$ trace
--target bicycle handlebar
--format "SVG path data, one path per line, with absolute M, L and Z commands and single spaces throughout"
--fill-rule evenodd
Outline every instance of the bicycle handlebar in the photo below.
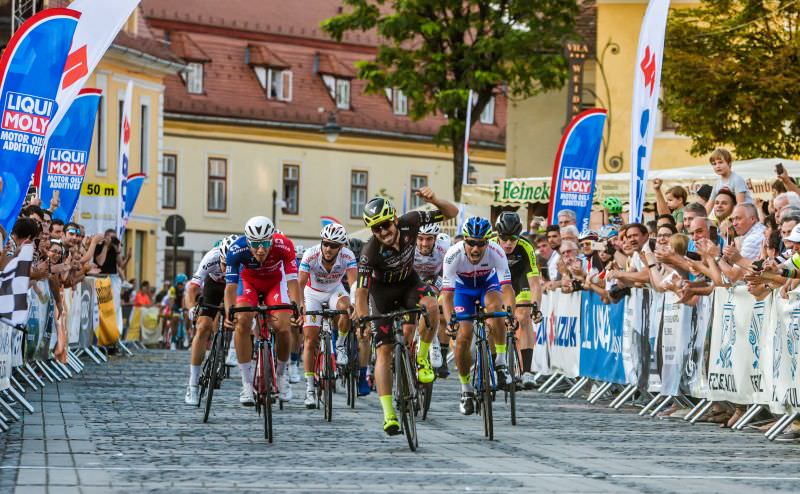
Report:
M 359 318 L 359 324 L 363 327 L 365 323 L 381 319 L 396 319 L 408 314 L 421 314 L 425 319 L 427 324 L 430 326 L 430 322 L 428 318 L 428 313 L 424 306 L 419 308 L 398 310 L 384 314 L 376 314 Z
M 340 310 L 322 309 L 324 310 L 312 311 L 306 311 L 304 315 L 315 316 L 330 317 L 338 315 L 344 315 L 349 314 L 349 310 Z
M 484 312 L 477 314 L 465 315 L 467 314 L 455 314 L 454 319 L 457 321 L 484 321 L 488 319 L 501 318 L 507 318 L 511 316 L 511 313 L 507 311 L 498 311 L 496 312 Z
M 228 312 L 228 316 L 231 320 L 235 313 L 251 312 L 256 312 L 265 315 L 275 311 L 288 309 L 292 310 L 294 315 L 298 317 L 299 313 L 296 303 L 290 304 L 283 304 L 269 305 L 265 306 L 261 305 L 253 307 L 238 307 L 230 308 Z

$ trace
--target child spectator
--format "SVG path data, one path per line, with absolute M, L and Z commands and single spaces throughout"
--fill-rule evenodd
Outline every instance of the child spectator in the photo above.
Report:
M 664 194 L 661 189 L 662 183 L 662 179 L 654 179 L 653 184 L 655 190 L 657 203 L 657 213 L 660 215 L 667 214 L 671 214 L 675 220 L 675 224 L 682 224 L 683 220 L 684 208 L 688 201 L 688 194 L 685 188 L 678 186 L 670 187 Z
M 721 189 L 726 188 L 735 194 L 736 204 L 753 203 L 753 196 L 747 186 L 745 179 L 738 175 L 732 171 L 732 156 L 729 151 L 723 148 L 717 148 L 711 155 L 709 160 L 716 174 L 720 177 L 714 185 L 709 201 L 706 205 L 706 210 L 710 214 L 713 208 L 714 200 Z

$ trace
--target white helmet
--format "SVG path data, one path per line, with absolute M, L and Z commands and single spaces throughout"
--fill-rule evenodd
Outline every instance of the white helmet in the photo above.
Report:
M 231 247 L 238 239 L 239 235 L 234 234 L 224 237 L 219 244 L 219 251 L 222 258 L 225 259 Z
M 419 231 L 419 235 L 440 235 L 441 229 L 439 223 L 431 223 L 422 226 Z
M 451 237 L 446 233 L 443 232 L 438 234 L 437 239 L 439 241 L 444 241 L 448 243 L 451 243 Z
M 326 240 L 332 242 L 340 244 L 346 244 L 348 240 L 347 235 L 345 228 L 341 224 L 335 223 L 331 223 L 326 225 L 322 228 L 321 235 L 322 240 Z
M 298 244 L 294 244 L 295 250 L 295 255 L 296 259 L 302 259 L 305 249 L 302 245 Z
M 275 232 L 275 228 L 272 222 L 269 218 L 262 216 L 256 216 L 248 220 L 245 226 L 245 234 L 248 240 L 253 241 L 267 241 L 271 240 Z

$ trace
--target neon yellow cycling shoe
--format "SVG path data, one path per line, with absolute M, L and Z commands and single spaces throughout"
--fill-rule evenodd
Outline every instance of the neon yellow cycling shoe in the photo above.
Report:
M 387 435 L 392 436 L 397 435 L 401 433 L 400 425 L 396 416 L 390 416 L 385 418 L 383 427 L 384 431 Z
M 420 383 L 427 384 L 433 382 L 435 378 L 435 374 L 430 363 L 429 359 L 426 355 L 423 359 L 418 359 L 417 364 L 417 377 Z

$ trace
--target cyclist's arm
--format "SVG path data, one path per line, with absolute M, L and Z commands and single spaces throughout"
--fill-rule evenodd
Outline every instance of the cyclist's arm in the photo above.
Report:
M 238 289 L 239 278 L 240 260 L 238 255 L 234 255 L 234 252 L 229 252 L 226 261 L 226 272 L 225 277 L 226 285 L 224 293 L 224 301 L 226 316 L 230 308 L 235 308 Z
M 421 196 L 426 202 L 435 206 L 439 210 L 440 210 L 445 219 L 449 219 L 454 218 L 458 215 L 459 211 L 457 206 L 451 202 L 440 198 L 437 196 L 429 189 L 430 195 L 426 196 L 424 188 L 421 192 Z
M 348 268 L 346 271 L 346 275 L 348 286 L 353 286 L 357 284 L 358 271 L 356 267 L 351 267 L 353 268 Z
M 187 309 L 191 309 L 197 305 L 198 297 L 200 290 L 200 285 L 196 284 L 193 280 L 188 283 L 185 294 L 184 299 L 184 305 Z
M 298 284 L 301 289 L 306 286 L 308 285 L 309 276 L 309 272 L 308 271 L 304 271 L 301 266 L 301 268 L 298 273 L 298 279 L 297 277 Z
M 504 306 L 508 308 L 509 312 L 513 313 L 515 309 L 516 297 L 514 289 L 510 283 L 502 284 L 501 292 Z
M 452 316 L 454 312 L 454 290 L 448 290 L 442 289 L 442 298 L 443 314 L 445 319 L 449 321 Z
M 357 271 L 356 291 L 355 294 L 356 313 L 357 317 L 363 317 L 369 315 L 368 300 L 368 293 L 370 280 L 373 270 L 369 263 L 368 256 L 362 255 L 359 261 Z
M 453 246 L 446 252 L 442 270 L 442 286 L 441 290 L 442 296 L 443 314 L 446 320 L 450 320 L 454 312 L 454 299 L 455 281 L 457 278 L 457 266 L 459 254 L 459 246 Z

